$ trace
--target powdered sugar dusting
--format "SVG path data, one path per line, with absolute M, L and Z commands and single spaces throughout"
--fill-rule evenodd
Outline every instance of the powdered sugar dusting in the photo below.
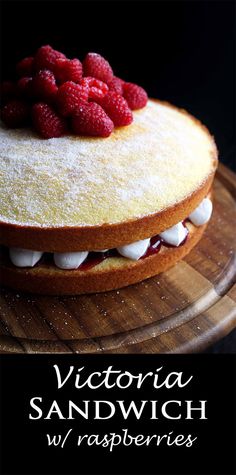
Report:
M 149 101 L 148 105 L 143 109 L 134 113 L 134 122 L 131 126 L 119 128 L 108 138 L 102 139 L 69 136 L 46 140 L 41 139 L 29 130 L 12 130 L 0 128 L 0 145 L 1 163 L 0 178 L 0 221 L 32 226 L 34 225 L 47 227 L 97 225 L 105 223 L 113 223 L 157 212 L 181 200 L 194 191 L 207 177 L 212 170 L 212 153 L 214 146 L 209 136 L 188 117 L 167 106 Z

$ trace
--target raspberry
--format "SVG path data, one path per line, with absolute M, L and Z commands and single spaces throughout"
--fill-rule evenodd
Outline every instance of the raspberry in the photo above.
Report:
M 17 82 L 17 91 L 19 96 L 27 99 L 31 98 L 32 94 L 32 77 L 21 77 Z
M 50 45 L 47 45 L 43 46 L 38 49 L 34 58 L 33 65 L 34 70 L 37 71 L 44 69 L 54 70 L 53 69 L 54 67 L 57 59 L 61 58 L 65 58 L 64 54 L 58 51 L 53 49 Z
M 59 112 L 63 116 L 68 116 L 72 114 L 80 105 L 88 100 L 88 89 L 82 86 L 71 81 L 67 81 L 58 88 L 57 98 L 56 99 Z
M 148 97 L 146 91 L 141 87 L 135 84 L 131 83 L 125 83 L 123 87 L 124 93 L 123 91 L 123 95 L 127 101 L 128 104 L 131 110 L 139 109 L 144 107 L 148 101 Z
M 58 87 L 57 87 L 55 78 L 52 72 L 48 70 L 40 70 L 39 73 L 38 71 L 32 81 L 32 87 L 33 93 L 35 97 L 40 99 L 49 101 L 53 99 L 57 93 Z
M 121 95 L 123 95 L 123 86 L 125 82 L 121 79 L 115 76 L 114 76 L 112 80 L 108 83 L 109 90 L 114 91 Z
M 44 103 L 35 103 L 32 109 L 32 117 L 34 126 L 36 130 L 43 138 L 47 138 L 60 137 L 66 130 L 66 124 L 63 118 L 59 117 L 55 112 L 48 104 Z
M 95 101 L 100 98 L 103 98 L 106 93 L 107 93 L 109 89 L 106 83 L 95 78 L 89 77 L 84 77 L 80 82 L 81 85 L 87 88 L 88 88 L 88 95 L 89 99 L 91 99 Z
M 8 102 L 16 96 L 16 87 L 13 81 L 3 81 L 0 88 L 1 90 L 1 101 L 2 103 L 6 103 Z
M 114 127 L 114 125 L 112 121 L 105 112 L 102 107 L 95 103 L 91 102 L 92 103 L 86 103 L 80 106 L 76 112 L 72 117 L 72 127 L 73 131 L 77 134 L 104 137 L 108 137 L 111 133 Z
M 33 66 L 34 58 L 32 57 L 26 57 L 17 63 L 16 67 L 17 73 L 20 77 L 25 76 L 31 76 L 33 72 Z
M 103 108 L 106 112 L 113 122 L 115 126 L 121 126 L 128 125 L 133 122 L 133 117 L 132 112 L 129 107 L 125 99 L 120 95 L 113 91 L 109 91 L 99 103 L 101 104 Z
M 82 65 L 79 59 L 74 59 L 70 60 L 65 58 L 60 58 L 56 60 L 55 65 L 53 68 L 54 73 L 57 80 L 61 83 L 63 83 L 67 81 L 72 81 L 76 83 L 78 83 L 81 79 L 83 74 L 83 70 Z
M 83 65 L 84 71 L 84 75 L 96 78 L 102 81 L 107 82 L 111 81 L 113 77 L 113 71 L 111 67 L 107 61 L 100 55 L 96 53 L 88 53 L 85 58 Z
M 27 104 L 22 101 L 17 100 L 13 100 L 9 102 L 2 108 L 1 115 L 2 120 L 8 127 L 13 128 L 22 126 L 26 124 L 29 117 L 29 108 Z

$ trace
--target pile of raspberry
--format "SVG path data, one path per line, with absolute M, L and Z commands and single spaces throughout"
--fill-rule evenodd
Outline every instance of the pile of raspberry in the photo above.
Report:
M 108 137 L 115 127 L 126 126 L 132 123 L 133 119 L 132 110 L 143 108 L 147 104 L 148 97 L 144 89 L 135 84 L 127 82 L 115 76 L 109 63 L 100 55 L 96 53 L 88 53 L 82 63 L 79 59 L 69 59 L 62 53 L 47 45 L 39 48 L 34 57 L 26 57 L 17 64 L 16 69 L 18 77 L 17 81 L 6 81 L 2 83 L 1 88 L 2 107 L 1 112 L 2 121 L 10 128 L 17 128 L 32 125 L 42 138 L 47 138 L 59 137 L 66 133 L 73 133 L 77 135 Z

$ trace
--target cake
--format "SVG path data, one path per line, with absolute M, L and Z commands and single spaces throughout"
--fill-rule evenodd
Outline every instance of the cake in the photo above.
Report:
M 0 131 L 0 203 L 1 282 L 7 286 L 29 292 L 60 295 L 99 292 L 120 288 L 143 280 L 166 270 L 189 253 L 202 236 L 212 213 L 212 185 L 217 165 L 217 150 L 214 140 L 208 131 L 201 123 L 186 112 L 164 102 L 149 99 L 143 108 L 132 111 L 133 121 L 127 126 L 116 126 L 106 138 L 73 134 L 69 131 L 63 135 L 45 140 L 28 127 L 10 129 L 3 124 Z

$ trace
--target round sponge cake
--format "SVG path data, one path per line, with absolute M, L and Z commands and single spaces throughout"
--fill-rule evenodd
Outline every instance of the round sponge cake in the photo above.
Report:
M 0 242 L 5 245 L 52 252 L 61 252 L 102 249 L 115 247 L 149 237 L 165 230 L 184 219 L 195 209 L 210 190 L 217 164 L 217 150 L 213 139 L 205 127 L 184 111 L 175 108 L 166 103 L 150 100 L 145 108 L 134 112 L 134 121 L 132 125 L 116 129 L 108 139 L 67 136 L 60 138 L 45 140 L 38 137 L 30 130 L 9 130 L 1 127 L 0 136 L 0 157 L 1 161 L 0 178 Z
M 1 160 L 0 183 L 0 245 L 53 253 L 110 249 L 155 236 L 183 221 L 188 231 L 188 238 L 180 247 L 162 246 L 158 253 L 134 261 L 125 257 L 109 257 L 90 268 L 69 270 L 59 269 L 45 257 L 32 268 L 15 266 L 10 262 L 8 251 L 3 247 L 0 261 L 1 279 L 5 285 L 26 291 L 48 294 L 75 294 L 104 291 L 121 287 L 140 281 L 167 269 L 190 252 L 202 236 L 207 224 L 197 227 L 186 219 L 200 204 L 205 197 L 211 197 L 211 187 L 217 164 L 217 150 L 213 139 L 206 128 L 199 122 L 184 111 L 158 101 L 150 101 L 144 109 L 134 112 L 134 123 L 128 127 L 117 128 L 107 139 L 70 136 L 47 140 L 40 139 L 31 130 L 14 130 L 0 129 L 0 156 Z

